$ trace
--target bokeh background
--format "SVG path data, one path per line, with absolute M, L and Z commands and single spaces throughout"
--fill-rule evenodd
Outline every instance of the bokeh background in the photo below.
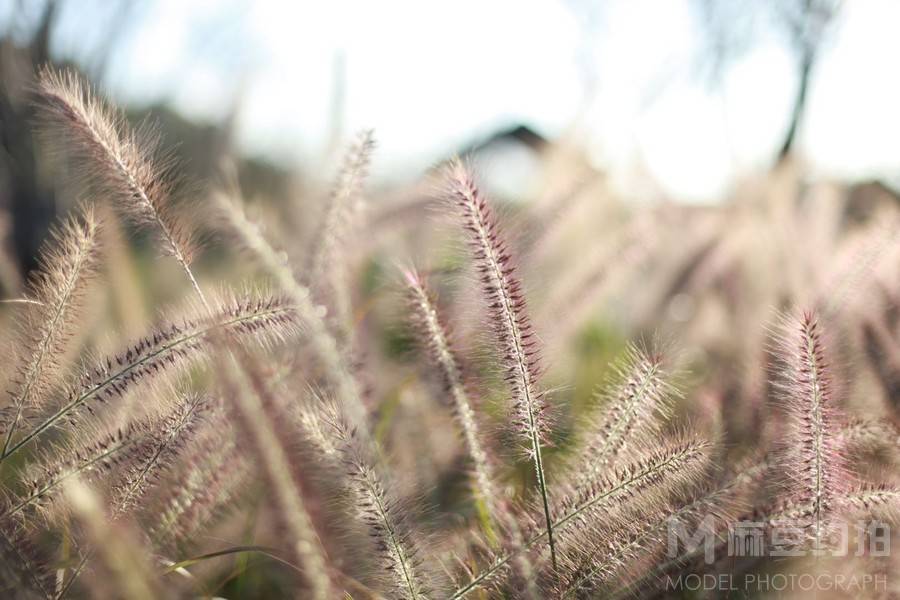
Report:
M 892 76 L 892 58 L 900 53 L 900 5 L 890 0 L 773 0 L 749 3 L 731 0 L 468 2 L 286 2 L 142 0 L 0 1 L 0 142 L 0 284 L 5 298 L 18 298 L 52 222 L 81 199 L 81 190 L 52 166 L 53 149 L 40 145 L 31 93 L 35 69 L 46 62 L 77 69 L 134 123 L 150 119 L 179 160 L 181 201 L 202 207 L 212 191 L 236 187 L 297 266 L 306 263 L 341 156 L 360 129 L 374 129 L 378 145 L 367 183 L 365 221 L 346 250 L 360 343 L 371 364 L 373 385 L 388 396 L 403 388 L 380 358 L 402 356 L 407 346 L 396 305 L 397 265 L 413 263 L 436 274 L 459 274 L 461 262 L 433 209 L 439 202 L 433 169 L 450 156 L 464 155 L 476 168 L 516 249 L 560 404 L 583 405 L 627 341 L 658 339 L 673 341 L 693 378 L 686 384 L 691 409 L 737 441 L 759 435 L 771 394 L 768 344 L 778 311 L 818 306 L 839 330 L 841 363 L 848 371 L 846 398 L 866 415 L 895 417 L 900 377 L 897 324 L 898 178 L 900 174 L 900 80 Z M 184 296 L 178 273 L 135 230 L 114 231 L 109 325 L 126 334 L 140 334 L 158 306 Z M 194 223 L 213 240 L 197 266 L 210 280 L 252 278 L 201 207 Z M 451 282 L 462 341 L 477 347 L 478 320 L 471 317 L 472 284 Z
M 4 0 L 0 5 L 4 55 L 4 91 L 12 105 L 23 82 L 15 80 L 22 61 L 74 63 L 119 104 L 163 117 L 170 136 L 183 144 L 196 170 L 204 175 L 219 153 L 232 153 L 280 169 L 312 175 L 330 161 L 346 137 L 364 126 L 377 130 L 380 149 L 372 176 L 381 181 L 409 181 L 438 159 L 500 136 L 513 142 L 485 164 L 510 196 L 527 197 L 539 183 L 540 168 L 529 151 L 539 140 L 568 140 L 580 146 L 591 165 L 607 174 L 617 190 L 634 197 L 712 203 L 724 197 L 744 174 L 766 170 L 790 149 L 801 155 L 812 173 L 854 180 L 896 181 L 900 143 L 900 121 L 891 117 L 900 103 L 900 82 L 890 74 L 900 43 L 893 33 L 900 9 L 892 0 L 806 0 L 743 2 L 733 0 L 489 2 L 288 2 L 141 0 Z
M 343 249 L 354 313 L 353 349 L 379 440 L 400 478 L 399 493 L 431 507 L 429 528 L 449 530 L 468 517 L 463 467 L 448 413 L 439 409 L 416 365 L 397 266 L 415 263 L 431 279 L 467 360 L 482 383 L 489 428 L 503 430 L 503 394 L 483 338 L 478 295 L 458 246 L 458 232 L 438 217 L 435 167 L 452 156 L 464 155 L 475 167 L 516 254 L 548 368 L 544 382 L 557 408 L 557 445 L 549 459 L 562 461 L 571 433 L 591 410 L 629 340 L 670 351 L 680 394 L 673 428 L 689 425 L 722 442 L 723 468 L 769 448 L 779 428 L 771 344 L 780 311 L 817 307 L 830 337 L 837 402 L 848 415 L 900 423 L 900 80 L 895 75 L 900 48 L 900 3 L 890 0 L 609 0 L 310 2 L 230 0 L 0 0 L 0 293 L 4 300 L 19 298 L 52 223 L 81 199 L 80 191 L 51 161 L 36 132 L 32 94 L 35 70 L 46 62 L 78 70 L 134 123 L 150 118 L 181 161 L 180 202 L 202 205 L 217 188 L 242 197 L 303 278 L 330 187 L 347 145 L 361 129 L 374 129 L 377 146 L 365 192 L 366 215 Z M 157 311 L 190 295 L 175 263 L 161 259 L 142 234 L 110 218 L 105 290 L 97 293 L 85 346 L 99 353 L 110 351 L 110 331 L 130 340 L 146 332 Z M 195 267 L 203 285 L 260 278 L 201 210 L 194 212 L 195 226 L 211 235 Z M 230 573 L 209 565 L 217 590 L 269 598 L 280 589 L 263 571 Z M 872 482 L 899 484 L 895 447 L 891 456 L 867 457 Z M 273 533 L 238 516 L 225 529 L 262 533 L 247 539 L 270 539 Z M 527 490 L 528 464 L 508 477 L 510 486 Z M 15 320 L 14 304 L 2 313 Z M 868 568 L 848 560 L 848 570 Z
M 891 115 L 900 100 L 900 84 L 889 73 L 900 44 L 892 33 L 900 10 L 891 0 L 805 0 L 741 2 L 731 0 L 621 1 L 456 2 L 451 5 L 415 2 L 287 2 L 140 0 L 6 1 L 0 8 L 0 24 L 9 43 L 25 44 L 40 34 L 47 58 L 79 64 L 117 102 L 136 107 L 163 105 L 194 122 L 229 126 L 229 139 L 243 152 L 294 166 L 323 158 L 342 135 L 369 126 L 380 132 L 382 176 L 407 177 L 448 152 L 509 127 L 525 126 L 552 140 L 567 135 L 584 144 L 592 160 L 627 185 L 648 177 L 665 193 L 687 200 L 712 200 L 729 188 L 738 173 L 767 166 L 783 148 L 796 111 L 803 126 L 794 141 L 817 171 L 855 177 L 890 176 L 897 166 L 899 130 Z M 807 93 L 795 109 L 801 89 Z

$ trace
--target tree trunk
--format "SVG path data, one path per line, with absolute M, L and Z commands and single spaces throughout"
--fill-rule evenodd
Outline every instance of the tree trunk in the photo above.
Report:
M 777 156 L 776 164 L 780 164 L 791 154 L 796 138 L 798 128 L 804 114 L 806 108 L 808 89 L 812 68 L 814 61 L 814 51 L 808 50 L 803 53 L 800 66 L 798 87 L 795 97 L 788 129 Z

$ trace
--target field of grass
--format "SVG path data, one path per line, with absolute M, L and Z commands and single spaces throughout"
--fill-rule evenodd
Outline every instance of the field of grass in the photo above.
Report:
M 539 155 L 548 165 L 540 194 L 526 202 L 494 198 L 479 180 L 477 157 L 450 158 L 404 189 L 372 187 L 366 178 L 377 143 L 368 130 L 351 142 L 329 189 L 303 189 L 286 202 L 243 196 L 238 171 L 224 165 L 216 182 L 191 187 L 152 127 L 135 127 L 70 71 L 41 70 L 32 93 L 41 168 L 77 202 L 43 243 L 38 267 L 18 293 L 6 275 L 0 309 L 4 391 L 0 421 L 0 588 L 4 598 L 653 598 L 770 597 L 793 575 L 786 597 L 892 598 L 900 592 L 896 558 L 881 550 L 900 513 L 900 201 L 887 188 L 811 180 L 791 157 L 764 176 L 750 177 L 714 206 L 626 202 L 566 146 L 550 143 Z M 736 524 L 752 528 L 763 540 L 762 552 L 737 552 Z M 737 588 L 697 588 L 705 575 L 720 575 Z

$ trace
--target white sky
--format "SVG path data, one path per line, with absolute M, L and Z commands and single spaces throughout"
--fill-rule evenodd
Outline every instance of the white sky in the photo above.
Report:
M 239 140 L 250 152 L 265 152 L 293 161 L 311 161 L 324 152 L 329 130 L 336 56 L 343 56 L 347 76 L 343 129 L 347 135 L 363 127 L 375 127 L 380 149 L 380 172 L 412 174 L 474 137 L 506 124 L 524 122 L 551 136 L 563 132 L 582 110 L 576 131 L 601 166 L 608 168 L 625 185 L 644 165 L 668 192 L 685 199 L 708 200 L 723 192 L 738 173 L 768 165 L 784 133 L 795 84 L 791 58 L 777 34 L 769 32 L 727 68 L 719 88 L 697 74 L 703 38 L 691 0 L 610 0 L 606 2 L 545 0 L 461 0 L 438 2 L 421 0 L 351 1 L 146 0 L 140 2 L 108 65 L 106 85 L 120 101 L 146 102 L 167 98 L 191 117 L 218 118 L 232 106 L 240 89 Z M 900 3 L 893 0 L 851 0 L 846 5 L 815 72 L 799 145 L 818 172 L 844 177 L 897 176 L 900 165 L 900 86 L 894 57 L 900 56 Z M 106 0 L 69 0 L 56 35 L 56 54 L 86 58 L 107 33 L 103 25 L 115 4 Z M 16 0 L 0 0 L 0 25 L 9 21 Z M 588 74 L 596 84 L 587 103 Z

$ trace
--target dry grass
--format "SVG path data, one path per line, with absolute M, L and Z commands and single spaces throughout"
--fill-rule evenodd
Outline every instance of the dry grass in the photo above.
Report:
M 178 174 L 150 130 L 135 131 L 72 74 L 44 70 L 36 94 L 44 131 L 61 150 L 57 167 L 80 176 L 66 184 L 155 233 L 157 250 L 179 267 L 187 309 L 166 306 L 138 340 L 125 340 L 113 319 L 85 318 L 85 306 L 115 289 L 93 208 L 80 210 L 49 241 L 26 297 L 5 306 L 5 339 L 12 353 L 1 418 L 0 579 L 5 597 L 171 597 L 438 598 L 651 597 L 673 593 L 661 587 L 668 574 L 760 568 L 724 559 L 725 531 L 715 537 L 719 562 L 699 564 L 703 549 L 667 554 L 667 534 L 674 519 L 691 530 L 710 517 L 721 523 L 753 519 L 771 528 L 788 517 L 804 529 L 800 549 L 829 550 L 843 519 L 900 516 L 896 382 L 900 337 L 896 201 L 871 218 L 850 222 L 847 200 L 798 201 L 793 167 L 785 164 L 748 194 L 709 209 L 626 205 L 561 176 L 541 202 L 510 206 L 525 235 L 512 235 L 500 210 L 461 160 L 441 168 L 438 198 L 368 201 L 369 221 L 363 217 L 364 182 L 375 145 L 367 131 L 351 149 L 311 239 L 293 239 L 249 216 L 236 183 L 194 203 L 194 214 L 216 215 L 201 232 L 175 195 Z M 252 276 L 252 285 L 196 266 L 204 254 Z M 881 572 L 883 561 L 854 558 L 861 572 Z M 433 204 L 453 218 L 439 224 L 427 216 Z M 220 236 L 205 249 L 194 243 L 210 230 Z M 659 333 L 676 343 L 641 343 Z M 235 241 L 246 253 L 224 253 Z

